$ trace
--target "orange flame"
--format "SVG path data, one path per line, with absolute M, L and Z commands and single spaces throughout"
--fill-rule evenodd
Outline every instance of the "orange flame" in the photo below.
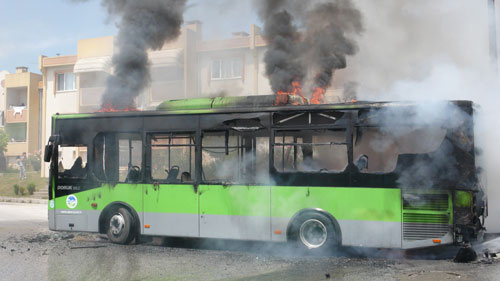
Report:
M 102 108 L 95 112 L 105 113 L 103 112 L 126 112 L 139 111 L 138 109 L 133 106 L 129 106 L 124 109 L 118 109 L 114 108 L 111 104 L 108 103 L 103 105 Z
M 316 105 L 325 103 L 324 101 L 325 89 L 320 87 L 315 87 L 314 90 L 312 97 L 310 101 L 311 104 L 315 104 Z
M 276 106 L 283 105 L 291 104 L 294 105 L 306 104 L 306 100 L 303 95 L 302 88 L 299 81 L 293 81 L 292 84 L 293 89 L 291 92 L 279 91 L 276 93 L 277 95 L 275 103 Z M 292 97 L 296 97 L 299 99 L 289 99 Z

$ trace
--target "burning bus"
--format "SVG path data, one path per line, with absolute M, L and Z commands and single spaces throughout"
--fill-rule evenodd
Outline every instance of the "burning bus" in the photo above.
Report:
M 305 249 L 318 250 L 338 246 L 356 246 L 405 249 L 472 242 L 480 238 L 487 213 L 485 195 L 478 180 L 475 158 L 473 115 L 473 103 L 469 101 L 447 101 L 434 104 L 409 102 L 356 102 L 333 104 L 296 103 L 294 95 L 280 95 L 278 103 L 276 96 L 207 98 L 167 101 L 158 106 L 156 111 L 108 112 L 53 116 L 52 135 L 45 149 L 45 161 L 50 162 L 49 199 L 49 229 L 59 231 L 84 231 L 106 233 L 112 243 L 126 244 L 143 236 L 195 237 L 295 243 Z M 445 113 L 437 116 L 429 112 Z

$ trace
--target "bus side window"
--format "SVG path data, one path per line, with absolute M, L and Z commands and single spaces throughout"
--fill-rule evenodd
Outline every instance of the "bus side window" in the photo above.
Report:
M 269 138 L 266 131 L 240 132 L 233 130 L 228 131 L 210 132 L 204 132 L 202 140 L 202 178 L 204 182 L 246 184 L 265 183 L 269 183 Z
M 353 149 L 353 154 L 354 161 L 361 173 L 388 173 L 392 172 L 396 169 L 398 158 L 400 154 L 423 154 L 432 152 L 438 149 L 446 135 L 446 130 L 439 127 L 434 127 L 428 126 L 425 130 L 408 127 L 403 127 L 399 128 L 395 127 L 357 127 Z M 365 161 L 367 166 L 360 170 L 358 166 L 363 166 Z
M 291 172 L 295 171 L 304 172 L 342 172 L 346 169 L 348 162 L 348 152 L 346 140 L 345 130 L 333 130 L 320 129 L 316 130 L 277 131 L 274 143 L 274 165 L 277 171 L 282 172 Z
M 76 146 L 60 146 L 58 154 L 59 156 L 58 162 L 59 178 L 62 179 L 83 179 L 87 178 L 87 147 L 82 145 L 78 145 Z
M 140 135 L 130 134 L 132 135 L 119 135 L 118 145 L 119 149 L 118 161 L 119 181 L 120 182 L 136 183 L 141 179 L 142 157 L 142 140 Z
M 151 136 L 151 178 L 155 181 L 170 183 L 190 183 L 194 181 L 195 157 L 195 134 L 157 134 Z
M 92 155 L 92 172 L 94 177 L 98 180 L 110 183 L 125 182 L 137 182 L 141 179 L 142 157 L 142 140 L 140 134 L 120 134 L 100 133 L 94 140 Z

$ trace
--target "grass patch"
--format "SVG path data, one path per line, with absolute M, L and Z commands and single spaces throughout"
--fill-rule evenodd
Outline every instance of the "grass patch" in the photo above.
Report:
M 15 194 L 13 185 L 17 184 L 22 187 L 26 190 L 24 197 L 28 196 L 27 188 L 28 184 L 33 183 L 35 184 L 35 189 L 38 190 L 42 189 L 46 189 L 48 185 L 48 179 L 40 177 L 40 172 L 27 172 L 27 179 L 23 180 L 19 180 L 19 172 L 15 173 L 5 173 L 0 175 L 0 196 L 17 197 L 23 197 L 23 196 Z

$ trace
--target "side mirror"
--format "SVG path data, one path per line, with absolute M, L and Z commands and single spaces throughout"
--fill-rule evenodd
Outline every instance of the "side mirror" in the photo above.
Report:
M 50 142 L 49 144 L 45 146 L 44 153 L 44 161 L 48 163 L 49 162 L 50 162 L 52 157 L 53 151 L 53 146 Z

